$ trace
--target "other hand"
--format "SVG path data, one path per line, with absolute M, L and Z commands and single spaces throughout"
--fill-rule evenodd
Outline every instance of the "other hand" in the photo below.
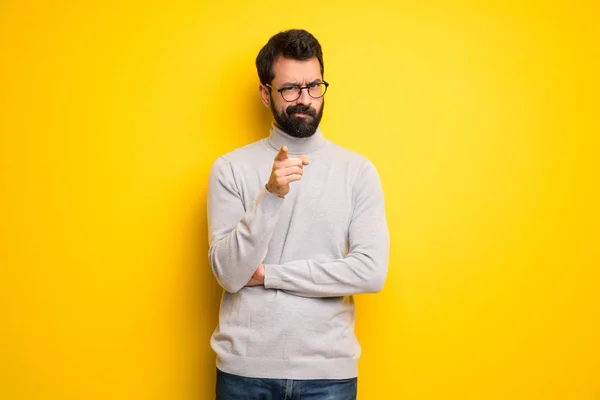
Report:
M 251 278 L 245 286 L 249 287 L 256 286 L 264 285 L 264 264 L 260 264 L 256 271 L 254 273 Z

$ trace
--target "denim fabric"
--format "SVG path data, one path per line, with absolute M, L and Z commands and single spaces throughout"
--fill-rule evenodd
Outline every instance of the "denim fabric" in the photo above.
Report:
M 226 373 L 217 369 L 216 400 L 356 400 L 357 388 L 357 378 L 337 380 L 295 380 L 277 379 L 249 378 Z

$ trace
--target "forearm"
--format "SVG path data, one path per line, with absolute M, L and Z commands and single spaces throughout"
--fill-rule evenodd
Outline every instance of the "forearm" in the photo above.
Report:
M 235 293 L 243 287 L 249 280 L 259 264 L 263 261 L 267 253 L 269 243 L 278 218 L 279 209 L 283 200 L 267 192 L 263 189 L 250 209 L 244 214 L 231 231 L 214 238 L 209 249 L 209 258 L 216 278 L 221 286 L 229 292 Z
M 271 264 L 265 264 L 265 289 L 279 289 L 297 295 L 305 297 L 328 297 L 347 296 L 364 293 L 376 293 L 382 290 L 387 274 L 387 252 L 384 244 L 376 256 L 358 253 L 351 254 L 344 258 L 329 262 L 320 262 L 313 260 L 300 260 L 277 265 Z

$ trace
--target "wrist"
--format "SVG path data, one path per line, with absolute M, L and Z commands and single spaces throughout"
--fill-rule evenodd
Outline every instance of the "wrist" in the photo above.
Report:
M 265 183 L 265 187 L 266 191 L 276 196 L 281 198 L 285 198 L 285 196 L 282 196 L 273 192 L 274 191 L 270 190 L 268 182 L 266 185 Z

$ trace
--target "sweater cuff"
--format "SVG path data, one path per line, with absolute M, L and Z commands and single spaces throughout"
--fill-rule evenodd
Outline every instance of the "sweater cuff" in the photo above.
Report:
M 265 289 L 297 290 L 299 286 L 310 286 L 315 285 L 311 275 L 311 271 L 307 260 L 299 260 L 294 262 L 290 262 L 283 264 L 264 264 L 265 272 L 264 283 Z
M 264 285 L 265 289 L 279 289 L 282 282 L 281 278 L 277 276 L 277 264 L 264 264 Z
M 260 211 L 264 213 L 268 213 L 275 210 L 278 210 L 284 202 L 284 198 L 281 198 L 267 191 L 264 186 L 259 193 L 258 197 L 256 201 L 257 207 Z

